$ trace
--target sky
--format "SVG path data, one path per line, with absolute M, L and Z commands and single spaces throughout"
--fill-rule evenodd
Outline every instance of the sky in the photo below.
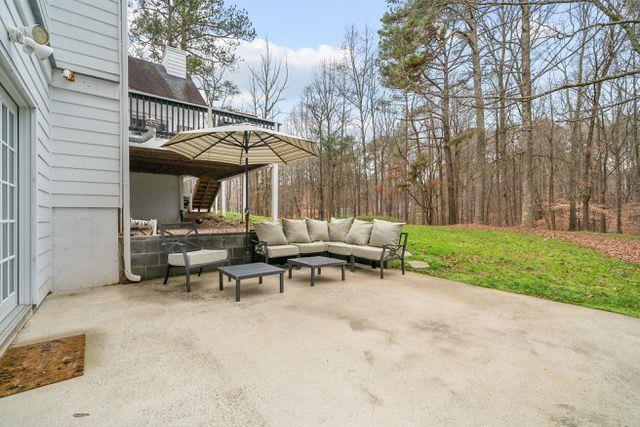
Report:
M 241 92 L 232 102 L 234 108 L 247 110 L 249 105 L 247 65 L 256 63 L 259 52 L 263 51 L 267 37 L 275 56 L 286 57 L 289 71 L 289 79 L 285 93 L 285 99 L 280 106 L 281 114 L 275 119 L 280 122 L 286 121 L 289 112 L 298 102 L 305 86 L 312 76 L 314 71 L 324 59 L 337 59 L 346 28 L 353 24 L 360 28 L 367 25 L 376 32 L 380 27 L 380 19 L 387 8 L 386 0 L 226 0 L 227 5 L 233 4 L 247 11 L 257 33 L 256 39 L 251 42 L 243 42 L 236 52 L 242 61 L 228 77 L 238 85 Z

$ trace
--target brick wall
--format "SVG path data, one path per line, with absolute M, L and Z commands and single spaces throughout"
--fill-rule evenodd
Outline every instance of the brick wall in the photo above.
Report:
M 132 273 L 142 276 L 142 280 L 146 280 L 163 277 L 166 271 L 167 261 L 167 255 L 163 247 L 159 236 L 137 236 L 131 238 L 132 266 Z M 216 234 L 200 234 L 198 237 L 199 241 L 199 245 L 206 249 L 223 249 L 225 241 L 230 251 L 231 261 L 232 264 L 239 264 L 244 262 L 245 242 L 244 237 L 244 233 L 220 233 Z M 172 268 L 171 275 L 184 275 L 184 269 L 182 268 Z M 217 267 L 205 267 L 203 271 L 213 271 Z

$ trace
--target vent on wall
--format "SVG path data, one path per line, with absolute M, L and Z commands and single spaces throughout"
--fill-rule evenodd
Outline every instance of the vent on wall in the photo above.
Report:
M 182 78 L 186 78 L 186 60 L 188 53 L 182 50 L 169 46 L 167 46 L 164 53 L 162 64 L 168 74 Z

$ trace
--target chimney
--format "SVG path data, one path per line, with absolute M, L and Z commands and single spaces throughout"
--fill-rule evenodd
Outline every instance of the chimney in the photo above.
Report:
M 164 55 L 162 60 L 162 64 L 165 68 L 166 72 L 171 75 L 182 78 L 186 78 L 186 60 L 188 53 L 184 51 L 171 46 L 167 46 L 165 50 Z

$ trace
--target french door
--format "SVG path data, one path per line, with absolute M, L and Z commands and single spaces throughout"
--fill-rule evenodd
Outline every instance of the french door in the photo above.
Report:
M 18 190 L 17 186 L 18 166 L 18 134 L 17 117 L 18 111 L 16 105 L 0 85 L 0 321 L 5 318 L 18 303 L 18 262 L 17 258 L 18 248 Z

